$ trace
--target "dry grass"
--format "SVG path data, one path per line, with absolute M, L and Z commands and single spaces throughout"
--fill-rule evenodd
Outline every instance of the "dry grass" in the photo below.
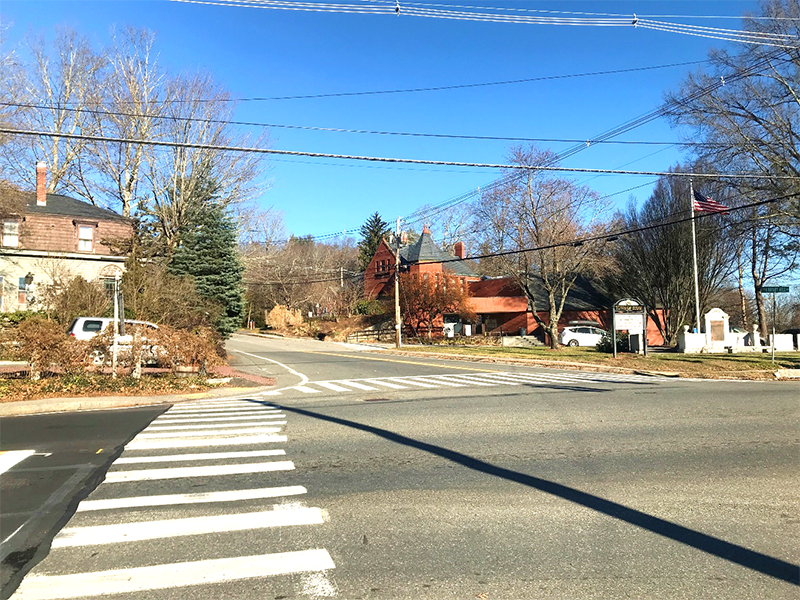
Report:
M 405 346 L 402 351 L 415 354 L 430 353 L 494 361 L 506 359 L 540 365 L 574 368 L 592 365 L 604 368 L 679 374 L 684 377 L 714 378 L 773 379 L 776 369 L 800 369 L 800 352 L 776 354 L 774 366 L 771 360 L 771 354 L 692 355 L 658 351 L 652 352 L 646 357 L 629 353 L 619 354 L 616 359 L 610 354 L 602 353 L 593 348 L 561 348 L 557 350 L 546 348 L 525 348 L 486 346 Z

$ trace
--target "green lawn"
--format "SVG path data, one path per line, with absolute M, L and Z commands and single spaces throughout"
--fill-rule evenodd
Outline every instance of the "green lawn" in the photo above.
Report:
M 686 376 L 715 377 L 737 376 L 750 377 L 771 374 L 779 368 L 789 368 L 800 369 L 800 352 L 786 353 L 776 353 L 774 366 L 770 353 L 727 354 L 681 354 L 673 352 L 651 352 L 647 357 L 621 352 L 615 360 L 612 355 L 600 352 L 593 348 L 573 348 L 565 347 L 555 350 L 543 347 L 525 348 L 489 346 L 458 346 L 452 345 L 416 346 L 403 346 L 403 351 L 424 353 L 429 352 L 452 355 L 499 358 L 526 359 L 548 363 L 584 363 L 649 371 L 674 372 Z

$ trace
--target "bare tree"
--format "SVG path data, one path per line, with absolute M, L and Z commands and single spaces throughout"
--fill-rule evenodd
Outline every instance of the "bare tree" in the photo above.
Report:
M 95 109 L 100 103 L 100 83 L 103 61 L 102 55 L 95 51 L 85 37 L 68 28 L 57 28 L 51 51 L 43 35 L 31 35 L 26 38 L 25 48 L 32 56 L 33 64 L 27 65 L 20 61 L 12 61 L 8 74 L 2 78 L 3 94 L 18 106 L 9 120 L 18 128 L 76 135 L 96 133 L 93 116 L 84 110 Z M 36 161 L 44 161 L 48 168 L 47 192 L 52 193 L 63 188 L 75 190 L 70 176 L 78 158 L 88 145 L 88 140 L 59 137 L 10 136 L 6 143 L 0 145 L 0 158 L 6 177 L 15 183 L 27 188 L 33 180 Z
M 105 54 L 106 70 L 102 87 L 102 106 L 91 112 L 97 134 L 101 137 L 135 140 L 130 142 L 93 141 L 78 158 L 74 187 L 93 204 L 107 206 L 129 217 L 143 200 L 142 180 L 147 176 L 152 158 L 152 148 L 141 142 L 160 139 L 160 120 L 166 75 L 157 62 L 154 50 L 155 34 L 146 30 L 127 28 L 115 35 L 111 46 Z
M 626 211 L 617 216 L 619 230 L 642 229 L 619 237 L 611 251 L 616 261 L 616 268 L 608 286 L 620 295 L 631 296 L 643 302 L 667 345 L 675 344 L 681 326 L 692 323 L 695 309 L 691 222 L 681 222 L 671 225 L 666 224 L 688 217 L 690 213 L 689 179 L 673 177 L 660 178 L 649 199 L 639 209 L 632 200 Z M 734 238 L 724 228 L 723 222 L 727 217 L 716 216 L 700 218 L 696 221 L 700 306 L 701 312 L 709 308 L 709 298 L 718 291 L 736 266 L 732 258 L 735 254 Z
M 481 250 L 497 253 L 513 251 L 518 253 L 494 258 L 504 273 L 516 281 L 527 297 L 535 319 L 549 337 L 552 349 L 557 347 L 558 323 L 568 294 L 578 276 L 591 269 L 591 262 L 598 257 L 597 246 L 592 244 L 577 245 L 570 243 L 596 230 L 604 207 L 597 194 L 566 179 L 550 177 L 537 170 L 535 166 L 554 164 L 554 154 L 533 148 L 518 147 L 512 150 L 509 162 L 529 168 L 482 195 L 473 208 L 475 218 L 480 222 L 483 233 Z M 548 299 L 548 307 L 537 306 L 538 286 L 542 286 Z M 549 310 L 549 318 L 543 319 L 537 312 Z
M 194 203 L 206 201 L 209 182 L 213 181 L 216 187 L 214 200 L 227 206 L 244 202 L 252 198 L 258 190 L 255 181 L 260 172 L 263 155 L 259 154 L 221 151 L 210 147 L 245 143 L 225 121 L 232 119 L 234 104 L 228 92 L 216 83 L 208 72 L 171 78 L 166 85 L 164 112 L 160 127 L 161 139 L 191 146 L 154 151 L 149 177 L 149 193 L 146 205 L 141 207 L 142 211 L 150 216 L 168 248 L 174 248 L 180 228 L 189 222 Z

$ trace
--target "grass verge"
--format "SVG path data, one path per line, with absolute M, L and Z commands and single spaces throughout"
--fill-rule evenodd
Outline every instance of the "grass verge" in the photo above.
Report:
M 556 350 L 540 347 L 527 348 L 488 346 L 459 346 L 435 345 L 431 346 L 404 346 L 402 351 L 410 353 L 428 353 L 500 360 L 505 359 L 528 360 L 555 366 L 594 365 L 602 367 L 673 373 L 686 377 L 760 379 L 772 379 L 777 369 L 800 369 L 800 353 L 777 353 L 773 365 L 771 354 L 762 353 L 732 354 L 709 354 L 697 355 L 668 352 L 651 352 L 647 357 L 623 352 L 615 359 L 612 355 L 600 352 L 593 348 L 561 348 Z

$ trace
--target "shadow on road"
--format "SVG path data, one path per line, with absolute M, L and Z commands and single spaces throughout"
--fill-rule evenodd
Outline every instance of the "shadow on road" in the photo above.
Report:
M 311 411 L 263 401 L 249 400 L 254 403 L 279 407 L 281 410 L 321 420 L 373 434 L 381 438 L 435 455 L 476 471 L 518 483 L 561 498 L 644 529 L 744 567 L 795 585 L 800 585 L 800 566 L 746 548 L 654 516 L 618 503 L 555 482 L 496 466 L 468 455 L 427 443 L 383 429 L 357 422 Z

